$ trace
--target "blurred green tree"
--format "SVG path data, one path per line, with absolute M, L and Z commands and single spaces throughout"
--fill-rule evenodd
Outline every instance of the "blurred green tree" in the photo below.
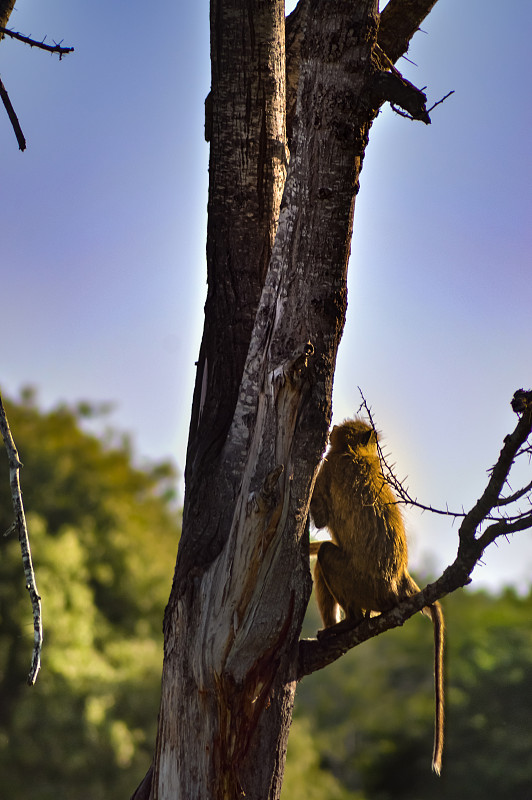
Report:
M 83 402 L 76 409 L 63 406 L 44 413 L 38 409 L 34 392 L 26 389 L 18 402 L 4 402 L 23 465 L 21 479 L 39 590 L 42 597 L 45 634 L 43 668 L 35 687 L 29 689 L 25 682 L 31 655 L 33 634 L 31 608 L 25 587 L 17 536 L 0 537 L 0 773 L 6 798 L 27 798 L 44 799 L 60 796 L 74 798 L 128 796 L 137 776 L 139 781 L 151 757 L 155 732 L 152 708 L 158 704 L 162 658 L 162 615 L 169 593 L 180 528 L 180 516 L 176 500 L 176 470 L 169 461 L 140 468 L 135 466 L 130 443 L 109 430 L 99 438 L 83 429 L 84 420 L 101 415 L 102 409 Z M 0 458 L 0 532 L 7 530 L 13 520 L 6 457 Z

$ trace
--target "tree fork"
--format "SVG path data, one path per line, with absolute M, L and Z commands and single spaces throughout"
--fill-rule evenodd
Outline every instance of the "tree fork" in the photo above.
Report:
M 152 780 L 147 776 L 141 796 L 165 800 L 176 797 L 279 798 L 298 667 L 298 639 L 311 588 L 306 521 L 314 476 L 330 422 L 333 371 L 346 312 L 346 281 L 355 197 L 369 130 L 378 109 L 371 93 L 379 19 L 377 0 L 357 2 L 306 0 L 307 28 L 301 47 L 300 74 L 289 171 L 279 215 L 276 210 L 284 167 L 284 122 L 284 29 L 277 23 L 283 2 L 215 1 L 211 10 L 213 74 L 208 246 L 209 289 L 188 449 L 183 531 L 170 600 L 165 616 L 165 654 L 157 744 Z M 265 96 L 248 77 L 255 73 L 257 53 L 278 76 L 268 90 L 274 93 L 273 116 L 267 116 Z M 274 119 L 281 136 L 269 136 L 263 122 Z M 274 164 L 268 178 L 262 167 Z

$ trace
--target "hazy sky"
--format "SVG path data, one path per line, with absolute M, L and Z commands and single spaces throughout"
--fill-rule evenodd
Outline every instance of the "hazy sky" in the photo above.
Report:
M 75 47 L 75 53 L 61 60 L 7 39 L 0 44 L 0 72 L 28 140 L 28 151 L 20 153 L 6 114 L 0 109 L 1 189 L 1 244 L 0 387 L 13 396 L 23 384 L 36 384 L 43 404 L 84 399 L 116 402 L 113 423 L 132 433 L 141 456 L 172 457 L 183 466 L 205 291 L 205 252 L 208 148 L 203 139 L 203 103 L 210 86 L 208 2 L 75 3 L 70 0 L 18 0 L 9 26 L 36 38 L 46 36 Z M 400 68 L 435 101 L 454 88 L 455 94 L 433 111 L 431 127 L 401 119 L 386 108 L 373 126 L 357 201 L 350 276 L 348 320 L 340 354 L 335 387 L 335 420 L 356 413 L 361 385 L 401 476 L 407 475 L 411 492 L 426 503 L 467 510 L 480 494 L 506 435 L 517 422 L 508 404 L 515 388 L 532 388 L 531 183 L 530 132 L 532 125 L 529 52 L 532 29 L 532 5 L 529 1 L 440 0 L 411 45 L 409 56 L 417 66 L 401 61 Z M 519 534 L 486 552 L 483 567 L 474 570 L 475 583 L 496 586 L 512 581 L 526 589 L 532 575 L 532 532 Z M 458 540 L 450 520 L 408 513 L 413 562 L 437 570 L 453 560 Z

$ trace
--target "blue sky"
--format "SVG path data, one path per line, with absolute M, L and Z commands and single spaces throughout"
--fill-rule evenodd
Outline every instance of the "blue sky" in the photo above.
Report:
M 0 71 L 28 140 L 28 151 L 20 153 L 7 118 L 0 108 L 2 313 L 0 317 L 0 387 L 12 395 L 24 384 L 36 384 L 43 404 L 83 399 L 115 401 L 114 424 L 132 433 L 141 457 L 172 457 L 183 467 L 196 357 L 200 341 L 205 290 L 205 252 L 208 148 L 203 139 L 203 103 L 210 86 L 208 3 L 154 2 L 148 7 L 134 0 L 125 5 L 97 0 L 89 4 L 60 0 L 18 0 L 9 26 L 37 38 L 46 35 L 76 48 L 63 61 L 9 40 L 0 44 Z M 529 53 L 532 7 L 527 0 L 512 0 L 507 4 L 475 0 L 440 0 L 411 45 L 410 56 L 417 66 L 401 61 L 400 68 L 435 101 L 454 88 L 455 94 L 433 111 L 431 127 L 406 121 L 385 108 L 373 126 L 357 201 L 349 285 L 349 312 L 335 382 L 335 420 L 356 413 L 361 385 L 402 477 L 407 475 L 411 492 L 428 504 L 468 509 L 480 494 L 506 434 L 516 423 L 508 403 L 515 389 L 532 387 L 531 315 L 532 175 L 529 143 L 532 126 Z M 490 549 L 473 575 L 477 585 L 498 586 L 511 581 L 526 589 L 532 575 L 532 531 Z M 413 563 L 438 570 L 454 559 L 457 541 L 452 521 L 407 513 Z

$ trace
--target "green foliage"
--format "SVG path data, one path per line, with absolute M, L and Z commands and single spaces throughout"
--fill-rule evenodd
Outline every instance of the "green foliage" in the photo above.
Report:
M 19 403 L 4 403 L 23 466 L 21 479 L 39 591 L 42 598 L 45 637 L 41 669 L 36 686 L 30 689 L 25 682 L 30 663 L 33 637 L 31 605 L 25 587 L 17 535 L 0 538 L 0 770 L 3 796 L 44 800 L 60 796 L 75 800 L 99 797 L 128 797 L 150 763 L 153 750 L 162 660 L 162 615 L 169 594 L 181 523 L 174 499 L 175 470 L 168 462 L 140 470 L 133 465 L 130 444 L 109 433 L 98 439 L 81 427 L 99 411 L 89 404 L 42 413 L 36 408 L 34 394 L 26 392 Z M 6 531 L 13 520 L 6 455 L 0 459 L 0 531 Z
M 363 795 L 349 790 L 336 778 L 330 770 L 321 768 L 321 757 L 316 738 L 312 732 L 310 716 L 298 716 L 293 720 L 290 736 L 288 767 L 285 774 L 282 791 L 282 797 L 291 800 L 363 800 Z
M 359 800 L 439 800 L 456 797 L 529 800 L 532 783 L 532 729 L 529 722 L 532 706 L 532 595 L 523 598 L 508 590 L 496 597 L 483 592 L 459 591 L 444 600 L 447 628 L 447 722 L 443 776 L 438 779 L 430 770 L 433 729 L 432 626 L 420 615 L 407 622 L 405 626 L 365 643 L 323 671 L 303 679 L 297 691 L 295 721 L 304 724 L 314 762 L 317 754 L 321 765 Z M 292 772 L 298 772 L 299 744 L 289 739 L 285 789 L 291 785 Z M 306 633 L 311 636 L 319 625 L 314 602 L 310 603 Z M 282 800 L 295 800 L 299 795 L 284 790 Z

